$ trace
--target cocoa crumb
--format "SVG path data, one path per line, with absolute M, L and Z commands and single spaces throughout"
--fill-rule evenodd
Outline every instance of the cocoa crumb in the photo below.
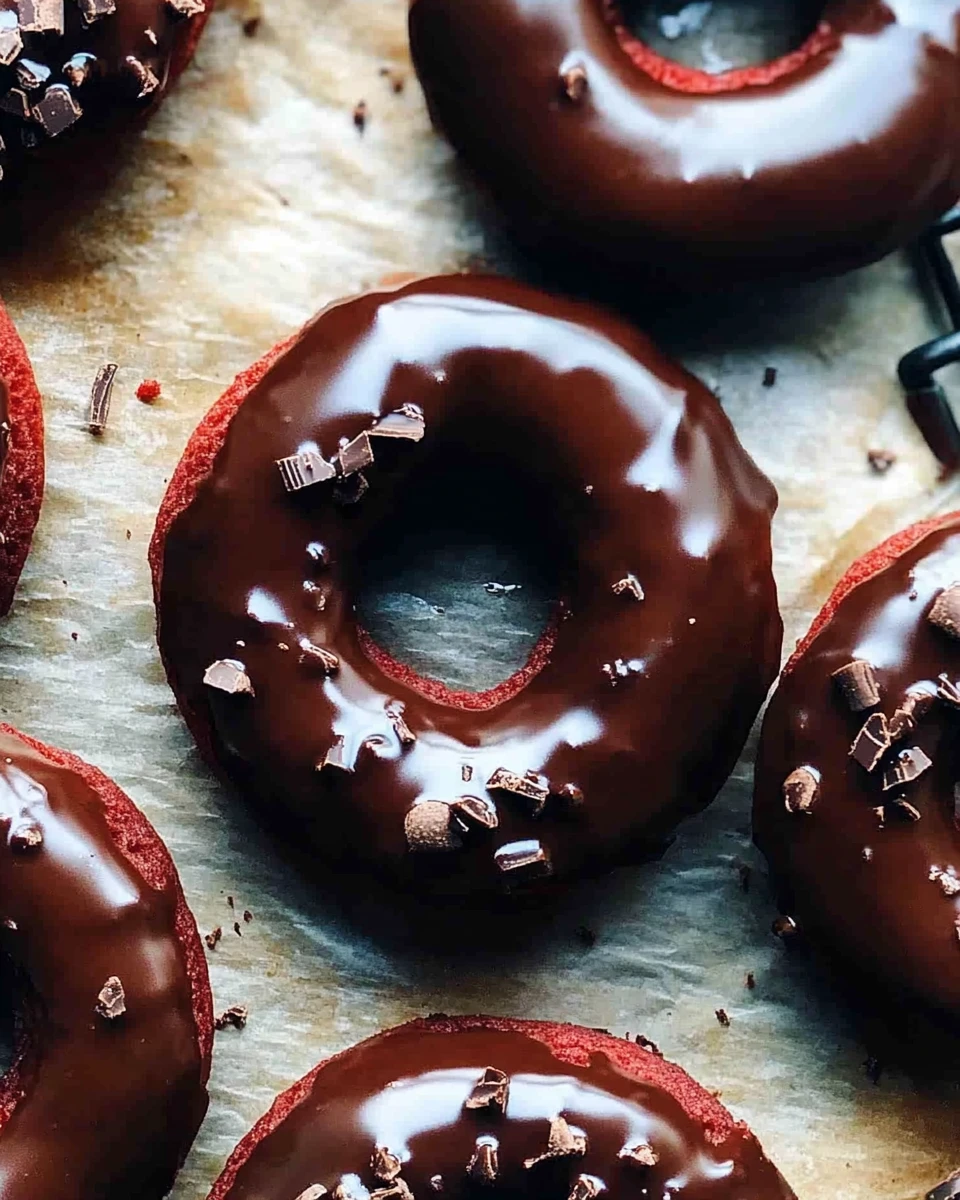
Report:
M 244 35 L 249 38 L 255 37 L 259 31 L 262 23 L 262 16 L 257 15 L 248 18 L 242 22 L 242 31 Z
M 248 1008 L 243 1005 L 232 1005 L 215 1018 L 214 1026 L 217 1031 L 223 1031 L 230 1027 L 241 1030 L 246 1026 L 249 1014 Z
M 754 972 L 750 971 L 746 973 L 745 980 L 745 987 L 749 990 L 754 990 L 756 986 L 756 980 Z
M 233 929 L 236 935 L 242 937 L 242 933 L 239 921 L 235 921 L 233 925 Z
M 634 1037 L 635 1044 L 651 1053 L 657 1057 L 662 1058 L 663 1054 L 660 1048 L 655 1042 L 641 1034 L 639 1034 Z
M 355 126 L 361 134 L 365 131 L 368 119 L 369 112 L 367 103 L 361 99 L 355 106 L 353 110 L 353 122 Z
M 723 1008 L 715 1009 L 715 1015 L 719 1023 L 722 1027 L 727 1028 L 731 1026 L 731 1020 L 728 1014 Z
M 254 918 L 252 913 L 249 909 L 245 909 L 243 913 L 243 918 L 244 922 L 248 924 L 252 922 Z
M 214 950 L 223 937 L 223 931 L 221 926 L 218 926 L 205 935 L 205 939 L 206 944 L 210 950 Z

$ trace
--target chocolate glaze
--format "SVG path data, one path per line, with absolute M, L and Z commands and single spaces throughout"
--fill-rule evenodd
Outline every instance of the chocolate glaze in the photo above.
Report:
M 0 729 L 0 941 L 14 973 L 24 1031 L 17 1059 L 0 1084 L 0 1192 L 6 1200 L 157 1200 L 166 1194 L 205 1112 L 210 1038 L 198 1031 L 195 996 L 180 934 L 182 897 L 167 855 L 157 856 L 155 833 L 124 798 L 124 830 L 110 828 L 102 799 L 79 774 L 56 763 L 4 726 Z M 112 1021 L 96 1014 L 97 995 L 113 975 L 123 983 L 127 1012 Z M 132 863 L 130 854 L 144 856 L 153 864 L 146 879 Z
M 960 849 L 954 792 L 960 773 L 956 744 L 960 713 L 940 701 L 919 721 L 916 731 L 898 742 L 879 767 L 870 773 L 848 756 L 852 740 L 872 710 L 892 716 L 908 689 L 936 691 L 939 674 L 960 678 L 960 643 L 925 619 L 939 591 L 960 579 L 960 515 L 955 515 L 941 528 L 929 533 L 883 570 L 848 593 L 809 646 L 787 668 L 765 716 L 758 757 L 754 817 L 755 839 L 768 858 L 779 886 L 783 908 L 815 940 L 868 980 L 872 990 L 878 981 L 896 996 L 919 1000 L 960 1017 L 960 897 L 948 897 L 930 869 L 960 869 Z M 933 761 L 933 766 L 907 787 L 889 792 L 885 798 L 902 795 L 921 813 L 916 823 L 889 809 L 882 828 L 873 808 L 883 803 L 881 775 L 899 749 L 919 746 Z M 831 673 L 857 657 L 872 663 L 882 692 L 879 708 L 853 714 L 831 680 Z M 798 766 L 813 766 L 820 774 L 820 796 L 810 813 L 787 813 L 781 792 L 783 779 Z
M 487 1023 L 469 1019 L 420 1022 L 378 1036 L 323 1065 L 299 1090 L 299 1104 L 259 1141 L 254 1131 L 252 1153 L 245 1146 L 226 1173 L 233 1186 L 214 1188 L 216 1200 L 293 1200 L 315 1183 L 332 1193 L 346 1179 L 356 1197 L 389 1185 L 374 1178 L 370 1159 L 377 1147 L 390 1149 L 402 1162 L 400 1177 L 415 1197 L 536 1197 L 540 1200 L 566 1200 L 580 1174 L 603 1183 L 602 1195 L 617 1200 L 671 1195 L 690 1200 L 788 1200 L 794 1196 L 753 1137 L 682 1072 L 645 1051 L 587 1031 L 517 1022 Z M 587 1136 L 586 1156 L 525 1168 L 523 1163 L 545 1151 L 551 1118 L 561 1115 Z M 510 1076 L 507 1110 L 466 1110 L 464 1104 L 488 1065 Z M 470 1184 L 465 1170 L 481 1137 L 497 1139 L 499 1178 L 487 1185 Z M 657 1165 L 640 1169 L 617 1157 L 625 1147 L 647 1143 L 659 1157 Z M 553 1049 L 541 1039 L 550 1028 L 555 1031 Z M 556 1042 L 573 1042 L 575 1047 L 555 1052 Z M 439 1174 L 442 1188 L 430 1182 Z
M 364 861 L 416 885 L 447 891 L 497 891 L 547 871 L 562 877 L 649 854 L 684 816 L 708 803 L 729 774 L 776 668 L 782 631 L 770 565 L 770 521 L 776 493 L 746 455 L 712 394 L 631 328 L 595 309 L 550 297 L 507 280 L 455 277 L 428 280 L 334 305 L 304 330 L 238 406 L 210 473 L 196 488 L 175 476 L 154 541 L 160 648 L 181 706 L 199 741 L 245 793 L 276 813 L 289 814 L 321 858 Z M 512 683 L 477 697 L 454 696 L 371 660 L 353 608 L 365 545 L 386 527 L 402 539 L 405 501 L 424 480 L 451 470 L 494 490 L 519 483 L 542 541 L 568 552 L 562 619 Z M 287 493 L 274 461 L 311 448 L 327 455 L 406 402 L 422 407 L 427 433 L 419 443 L 374 438 L 376 463 L 363 471 L 371 488 L 356 505 L 337 505 L 330 481 Z M 472 795 L 499 814 L 497 830 L 473 829 L 457 851 L 410 853 L 404 819 L 420 800 L 451 802 Z M 552 791 L 545 805 L 483 786 L 497 769 L 544 774 Z M 209 665 L 223 659 L 241 662 L 255 693 L 228 694 L 202 682 Z M 329 677 L 295 651 L 303 638 L 336 654 L 340 665 Z M 524 854 L 534 840 L 547 858 L 514 872 L 498 868 L 495 852 Z M 632 572 L 646 598 L 613 588 Z M 336 741 L 337 766 L 316 769 Z M 410 739 L 391 716 L 399 703 Z M 164 540 L 166 509 L 178 512 Z M 627 677 L 608 677 L 620 659 Z M 210 419 L 222 430 L 226 410 Z
M 950 0 L 834 0 L 826 5 L 821 26 L 801 52 L 764 67 L 710 77 L 666 62 L 629 37 L 608 0 L 411 0 L 410 31 L 413 56 L 434 119 L 528 241 L 553 253 L 559 248 L 627 271 L 651 265 L 668 268 L 671 277 L 739 279 L 756 275 L 832 273 L 879 257 L 915 235 L 960 195 L 960 6 Z M 571 100 L 563 75 L 585 72 L 582 96 Z

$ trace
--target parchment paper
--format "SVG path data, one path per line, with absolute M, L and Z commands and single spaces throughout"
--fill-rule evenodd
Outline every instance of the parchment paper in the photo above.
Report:
M 748 839 L 751 750 L 712 809 L 685 827 L 661 863 L 576 889 L 552 909 L 529 944 L 451 962 L 409 932 L 404 943 L 391 943 L 326 899 L 286 865 L 247 815 L 201 766 L 163 679 L 155 647 L 145 550 L 164 485 L 194 424 L 235 374 L 326 302 L 394 272 L 456 270 L 483 256 L 500 262 L 500 245 L 429 125 L 406 58 L 406 0 L 262 0 L 262 22 L 254 38 L 241 32 L 259 0 L 222 0 L 192 70 L 137 144 L 103 204 L 49 243 L 2 265 L 2 291 L 31 351 L 47 409 L 49 480 L 42 520 L 12 616 L 0 627 L 0 703 L 4 718 L 101 766 L 140 804 L 171 847 L 202 931 L 221 924 L 227 932 L 210 960 L 217 1005 L 249 1004 L 249 1026 L 217 1037 L 210 1114 L 174 1193 L 178 1200 L 201 1200 L 232 1147 L 275 1095 L 328 1053 L 414 1014 L 479 1010 L 560 1019 L 650 1036 L 751 1123 L 804 1200 L 913 1200 L 960 1159 L 958 1057 L 952 1047 L 910 1071 L 891 1065 L 876 1086 L 864 1070 L 866 1028 L 813 961 L 789 954 L 768 934 L 774 907 Z M 746 445 L 781 490 L 775 552 L 789 647 L 852 557 L 915 518 L 959 504 L 956 484 L 937 484 L 936 469 L 906 416 L 892 370 L 900 352 L 938 330 L 903 256 L 843 280 L 703 305 L 658 322 L 657 335 L 719 392 Z M 109 430 L 97 441 L 85 429 L 86 406 L 95 369 L 111 358 L 121 364 Z M 876 446 L 896 452 L 897 464 L 882 478 L 870 472 L 865 453 Z M 133 399 L 139 380 L 156 376 L 164 396 L 152 409 Z M 255 917 L 235 935 L 226 896 Z M 370 123 L 361 137 L 351 117 L 358 100 L 369 102 Z M 406 90 L 395 96 L 381 66 L 408 73 Z M 738 864 L 754 864 L 753 888 L 740 891 Z M 775 388 L 761 387 L 767 365 L 779 369 Z M 598 935 L 592 950 L 576 934 L 582 925 Z M 718 1006 L 730 1013 L 730 1028 L 717 1024 Z

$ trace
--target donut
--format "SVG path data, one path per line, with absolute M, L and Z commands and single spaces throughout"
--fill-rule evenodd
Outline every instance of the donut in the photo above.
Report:
M 208 1200 L 366 1200 L 407 1200 L 411 1197 L 541 1197 L 577 1200 L 696 1196 L 698 1200 L 787 1200 L 795 1196 L 749 1130 L 681 1069 L 633 1042 L 576 1026 L 478 1017 L 433 1017 L 384 1032 L 321 1064 L 279 1098 L 233 1153 Z
M 210 761 L 321 861 L 361 867 L 413 889 L 458 893 L 510 893 L 650 855 L 683 817 L 708 803 L 729 775 L 777 667 L 782 630 L 771 571 L 770 523 L 777 495 L 743 450 L 714 396 L 629 326 L 598 310 L 501 279 L 447 276 L 338 302 L 235 381 L 195 432 L 168 486 L 150 549 L 162 659 L 185 720 Z M 357 585 L 383 537 L 397 541 L 414 525 L 427 529 L 461 505 L 503 511 L 507 525 L 524 511 L 557 582 L 557 611 L 525 665 L 508 680 L 485 692 L 454 691 L 398 662 L 373 642 L 356 617 Z
M 8 611 L 12 603 L 15 587 L 26 559 L 39 516 L 44 484 L 43 418 L 41 400 L 26 350 L 4 307 L 0 303 L 0 616 Z
M 628 275 L 641 270 L 682 284 L 832 274 L 877 259 L 913 237 L 960 196 L 960 5 L 952 0 L 830 0 L 816 29 L 801 48 L 769 64 L 711 75 L 662 59 L 628 31 L 618 0 L 410 0 L 409 23 L 413 57 L 433 118 L 527 244 L 548 256 L 564 255 Z
M 768 859 L 786 922 L 851 972 L 871 993 L 953 1017 L 960 1016 L 960 858 L 956 836 L 960 814 L 960 775 L 954 747 L 960 714 L 960 512 L 909 527 L 856 562 L 846 573 L 785 668 L 763 723 L 757 762 L 754 813 L 755 840 Z
M 162 841 L 130 799 L 100 772 L 68 753 L 45 746 L 5 725 L 0 728 L 0 818 L 4 832 L 0 876 L 0 941 L 11 967 L 17 1005 L 15 1061 L 0 1080 L 0 1191 L 7 1200 L 159 1200 L 167 1193 L 205 1114 L 212 1038 L 211 998 L 204 955 L 172 861 Z

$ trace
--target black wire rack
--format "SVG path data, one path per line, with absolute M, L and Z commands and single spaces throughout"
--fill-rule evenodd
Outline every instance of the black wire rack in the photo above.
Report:
M 920 254 L 942 299 L 952 327 L 950 332 L 915 348 L 901 359 L 898 369 L 899 378 L 906 392 L 908 409 L 931 450 L 948 472 L 960 468 L 960 428 L 944 389 L 936 380 L 935 375 L 948 365 L 960 362 L 960 282 L 943 243 L 946 236 L 960 229 L 960 207 L 956 207 L 936 222 L 922 237 L 919 244 Z

